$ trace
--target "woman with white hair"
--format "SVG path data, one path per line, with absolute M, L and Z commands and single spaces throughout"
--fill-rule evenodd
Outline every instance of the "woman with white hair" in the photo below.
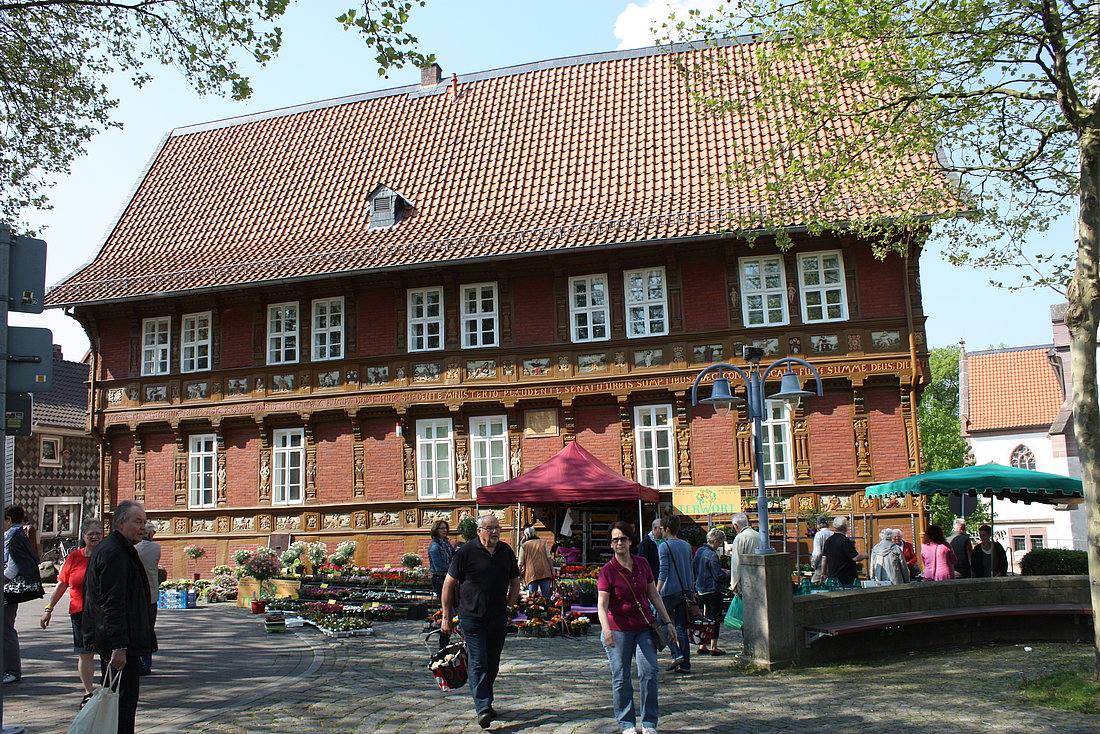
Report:
M 872 548 L 870 556 L 870 576 L 872 580 L 884 581 L 890 584 L 904 584 L 910 581 L 909 569 L 904 559 L 900 543 L 901 531 L 890 528 L 884 528 L 879 533 L 880 541 Z
M 724 655 L 727 653 L 718 647 L 718 638 L 723 616 L 722 601 L 723 590 L 729 582 L 729 572 L 722 569 L 716 549 L 725 545 L 726 534 L 721 529 L 711 529 L 706 535 L 707 543 L 699 548 L 693 559 L 693 570 L 695 577 L 695 590 L 705 619 L 713 622 L 712 633 L 709 646 L 701 645 L 696 652 L 701 655 Z
M 550 551 L 545 542 L 539 538 L 537 530 L 532 526 L 528 526 L 524 531 L 518 557 L 518 566 L 524 582 L 530 595 L 539 595 L 548 600 L 551 593 L 553 570 L 552 559 Z

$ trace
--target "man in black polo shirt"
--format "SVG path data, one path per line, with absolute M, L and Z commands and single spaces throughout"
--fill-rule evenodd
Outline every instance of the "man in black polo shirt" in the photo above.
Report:
M 453 557 L 443 586 L 442 603 L 442 630 L 446 635 L 452 632 L 452 619 L 455 597 L 458 591 L 460 625 L 467 641 L 469 658 L 469 681 L 479 725 L 486 730 L 497 715 L 493 707 L 493 685 L 497 676 L 507 628 L 508 608 L 518 600 L 520 584 L 518 564 L 513 550 L 499 539 L 501 530 L 499 520 L 493 515 L 484 515 L 477 519 L 477 537 L 462 545 Z
M 823 574 L 825 578 L 837 578 L 840 584 L 847 586 L 852 584 L 858 576 L 856 563 L 867 559 L 867 554 L 859 553 L 854 544 L 847 536 L 848 522 L 844 516 L 836 516 L 833 522 L 833 534 L 825 540 L 823 547 L 823 558 L 822 562 Z

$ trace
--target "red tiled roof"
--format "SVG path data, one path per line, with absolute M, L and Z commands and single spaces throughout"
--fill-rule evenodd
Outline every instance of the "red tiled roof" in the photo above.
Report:
M 1064 402 L 1058 380 L 1047 359 L 1048 346 L 1023 349 L 972 353 L 967 355 L 969 402 L 969 432 L 1029 427 L 1050 427 Z
M 556 60 L 459 77 L 456 95 L 449 81 L 431 88 L 405 87 L 172 131 L 95 260 L 50 292 L 46 301 L 55 306 L 361 270 L 610 244 L 709 235 L 727 230 L 729 213 L 759 211 L 765 202 L 764 180 L 734 188 L 721 178 L 736 157 L 775 144 L 786 121 L 780 113 L 711 116 L 696 107 L 669 55 L 654 48 Z M 370 230 L 367 196 L 383 183 L 416 205 L 395 228 Z M 684 58 L 712 52 L 727 58 L 736 70 L 751 78 L 756 42 L 734 42 L 712 51 L 679 49 Z M 837 215 L 839 221 L 876 208 L 870 197 L 853 197 Z M 907 172 L 930 169 L 934 162 L 915 158 Z

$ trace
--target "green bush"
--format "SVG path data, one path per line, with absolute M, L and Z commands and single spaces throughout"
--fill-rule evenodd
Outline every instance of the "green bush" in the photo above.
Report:
M 1021 558 L 1020 566 L 1022 575 L 1085 575 L 1089 573 L 1086 551 L 1081 551 L 1058 549 L 1034 549 Z
M 459 533 L 465 541 L 471 541 L 476 535 L 477 524 L 475 519 L 468 517 L 461 520 L 458 525 L 457 529 Z

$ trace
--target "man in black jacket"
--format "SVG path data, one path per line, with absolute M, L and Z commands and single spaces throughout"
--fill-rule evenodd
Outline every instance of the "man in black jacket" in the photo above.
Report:
M 637 554 L 645 558 L 649 562 L 655 578 L 659 570 L 659 558 L 658 549 L 663 536 L 660 517 L 653 520 L 651 532 L 645 535 L 639 544 Z
M 118 734 L 133 734 L 139 690 L 140 657 L 157 651 L 149 604 L 150 594 L 146 573 L 134 547 L 145 535 L 146 514 L 140 504 L 126 500 L 119 503 L 112 516 L 113 531 L 99 544 L 89 561 L 84 583 L 85 601 L 82 624 L 86 648 L 99 652 L 104 664 L 122 673 L 120 688 Z

